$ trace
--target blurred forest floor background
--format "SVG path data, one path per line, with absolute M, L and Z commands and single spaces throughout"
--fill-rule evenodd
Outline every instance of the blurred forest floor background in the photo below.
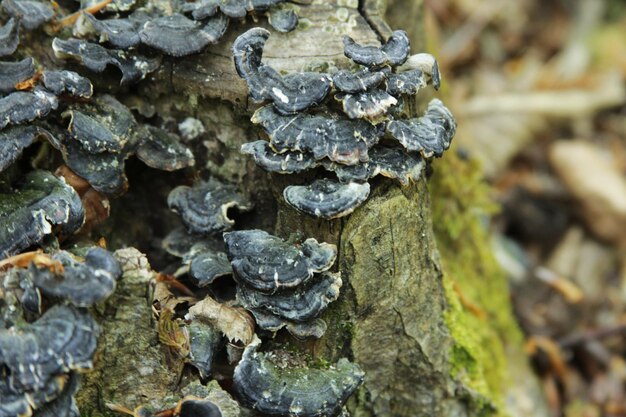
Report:
M 626 416 L 626 2 L 622 0 L 497 0 L 425 0 L 427 51 L 436 51 L 445 82 L 443 92 L 459 124 L 454 151 L 464 159 L 479 160 L 500 209 L 492 220 L 494 254 L 509 277 L 516 317 L 526 336 L 526 348 L 544 388 L 553 416 L 575 417 Z

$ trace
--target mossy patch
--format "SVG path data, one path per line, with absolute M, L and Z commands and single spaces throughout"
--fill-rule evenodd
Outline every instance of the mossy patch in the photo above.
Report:
M 507 346 L 522 346 L 523 340 L 512 313 L 506 278 L 493 257 L 486 225 L 490 216 L 497 211 L 497 207 L 489 197 L 490 188 L 482 181 L 479 167 L 475 162 L 462 160 L 452 148 L 443 159 L 434 162 L 434 174 L 431 180 L 431 187 L 434 230 L 441 255 L 448 308 L 445 314 L 446 323 L 454 340 L 454 344 L 450 352 L 452 376 L 477 394 L 478 414 L 504 416 L 508 415 L 504 407 L 505 389 L 512 384 L 506 352 Z

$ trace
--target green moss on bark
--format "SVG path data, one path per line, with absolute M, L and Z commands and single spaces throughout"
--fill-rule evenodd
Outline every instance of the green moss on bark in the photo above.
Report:
M 462 160 L 452 149 L 442 160 L 434 161 L 435 172 L 431 181 L 433 227 L 441 257 L 448 308 L 445 314 L 445 320 L 454 342 L 450 352 L 451 374 L 467 387 L 478 394 L 471 397 L 478 415 L 495 415 L 499 416 L 526 415 L 526 411 L 545 416 L 545 407 L 537 384 L 528 366 L 526 357 L 523 351 L 523 337 L 513 316 L 506 277 L 497 264 L 492 254 L 487 224 L 490 216 L 497 212 L 497 207 L 489 197 L 490 188 L 483 182 L 479 167 L 476 163 Z M 524 395 L 533 399 L 532 410 L 527 410 L 520 404 L 518 391 L 515 386 L 521 378 L 528 381 Z

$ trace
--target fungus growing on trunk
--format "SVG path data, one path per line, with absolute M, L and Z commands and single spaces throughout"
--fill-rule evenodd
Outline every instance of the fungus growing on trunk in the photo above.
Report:
M 416 119 L 405 119 L 405 104 L 430 82 L 437 89 L 440 84 L 438 64 L 432 55 L 423 53 L 410 56 L 409 39 L 404 31 L 394 31 L 389 39 L 380 47 L 359 45 L 349 37 L 344 37 L 344 54 L 362 68 L 356 71 L 340 70 L 332 76 L 334 90 L 329 93 L 341 106 L 343 114 L 337 112 L 331 103 L 324 103 L 322 99 L 311 100 L 312 104 L 319 107 L 313 111 L 307 106 L 298 106 L 287 94 L 282 102 L 271 91 L 279 80 L 313 78 L 309 73 L 297 73 L 282 77 L 261 63 L 263 48 L 270 34 L 265 29 L 255 28 L 238 37 L 233 46 L 236 67 L 240 76 L 246 80 L 252 98 L 257 101 L 272 100 L 273 104 L 260 108 L 253 115 L 250 121 L 261 126 L 270 142 L 257 141 L 242 145 L 241 152 L 252 156 L 257 164 L 266 171 L 284 174 L 298 173 L 320 166 L 335 174 L 339 182 L 328 179 L 319 179 L 308 185 L 294 185 L 286 187 L 283 193 L 286 202 L 295 208 L 312 216 L 329 219 L 345 216 L 353 211 L 366 200 L 369 194 L 369 183 L 362 184 L 378 174 L 397 180 L 404 186 L 419 179 L 425 164 L 424 158 L 439 156 L 448 148 L 456 130 L 456 122 L 447 108 L 438 99 L 432 101 L 424 117 Z M 389 146 L 395 138 L 405 149 Z M 326 74 L 317 74 L 317 78 L 325 78 Z M 281 86 L 276 91 L 284 92 Z
M 351 363 L 346 359 L 340 359 L 335 366 L 325 369 L 281 367 L 273 363 L 270 355 L 256 351 L 261 344 L 258 338 L 247 347 L 235 371 L 233 380 L 238 399 L 247 406 L 265 415 L 274 416 L 294 416 L 303 417 L 326 416 L 337 416 L 348 398 L 363 382 L 364 374 L 357 364 Z

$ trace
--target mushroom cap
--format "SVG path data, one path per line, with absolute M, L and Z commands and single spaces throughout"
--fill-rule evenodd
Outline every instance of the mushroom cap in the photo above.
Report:
M 147 135 L 137 149 L 137 157 L 148 166 L 156 169 L 168 171 L 173 171 L 188 167 L 194 166 L 195 162 L 193 154 L 189 148 L 181 143 L 180 136 L 155 127 L 147 124 L 145 127 Z
M 221 1 L 219 0 L 198 0 L 200 1 L 188 2 L 183 4 L 181 8 L 181 13 L 191 13 L 193 19 L 199 21 L 214 16 L 218 12 Z
M 285 201 L 293 207 L 302 212 L 318 218 L 332 219 L 345 216 L 351 213 L 365 201 L 369 195 L 370 187 L 368 183 L 361 184 L 354 182 L 344 184 L 328 179 L 318 179 L 309 185 L 299 186 L 289 186 L 284 189 L 283 194 Z
M 9 381 L 12 386 L 27 390 L 38 390 L 45 387 L 47 381 L 53 376 L 72 370 L 85 370 L 91 368 L 93 356 L 97 346 L 97 340 L 100 330 L 96 322 L 87 312 L 68 305 L 55 305 L 45 312 L 42 317 L 32 323 L 13 327 L 7 330 L 0 328 L 0 362 L 10 370 Z
M 426 75 L 430 77 L 430 81 L 435 89 L 438 90 L 441 82 L 438 64 L 436 59 L 431 54 L 425 53 L 418 53 L 410 56 L 407 60 L 398 70 L 400 73 L 404 72 L 408 72 L 412 70 L 417 69 L 421 71 Z
M 212 402 L 207 399 L 186 399 L 181 402 L 179 416 L 182 417 L 222 417 L 223 415 L 219 407 Z
M 260 94 L 264 87 L 262 81 L 258 75 L 258 70 L 261 65 L 264 46 L 271 33 L 267 30 L 262 28 L 252 28 L 236 38 L 231 48 L 233 56 L 235 67 L 239 76 L 247 82 L 251 98 L 256 101 L 260 101 L 264 100 L 264 96 Z
M 316 318 L 326 309 L 329 304 L 337 299 L 342 282 L 338 274 L 324 272 L 305 283 L 290 290 L 283 291 L 273 294 L 265 294 L 251 289 L 243 285 L 237 286 L 237 299 L 247 310 L 258 310 L 267 312 L 286 320 L 302 323 Z
M 418 154 L 408 152 L 402 148 L 377 146 L 370 151 L 370 160 L 359 165 L 351 166 L 347 166 L 326 161 L 324 161 L 324 166 L 326 170 L 335 172 L 340 182 L 363 182 L 378 175 L 382 175 L 389 178 L 397 180 L 403 185 L 408 185 L 410 181 L 417 181 L 420 177 L 425 165 L 424 159 Z
M 427 83 L 426 77 L 423 71 L 419 69 L 415 69 L 406 72 L 391 74 L 387 81 L 387 92 L 393 96 L 398 97 L 401 95 L 415 95 L 422 88 L 426 87 Z
M 61 70 L 63 71 L 44 71 L 42 75 L 44 85 L 48 90 L 57 95 L 65 93 L 78 98 L 90 98 L 93 93 L 93 87 L 89 79 L 86 78 L 73 71 Z
M 70 58 L 78 61 L 90 70 L 98 73 L 103 72 L 108 65 L 112 65 L 118 68 L 122 72 L 121 84 L 133 83 L 142 79 L 148 74 L 156 70 L 160 65 L 160 58 L 149 58 L 126 51 L 118 50 L 110 50 L 105 48 L 100 45 L 82 40 L 74 39 L 62 40 L 64 39 L 55 38 L 52 43 L 53 50 L 57 58 L 66 59 Z
M 36 72 L 34 58 L 29 57 L 16 62 L 10 62 L 0 61 L 0 93 L 8 93 L 16 90 L 16 85 L 33 77 Z
M 168 204 L 171 209 L 179 214 L 183 222 L 191 233 L 212 234 L 230 229 L 235 222 L 228 217 L 228 209 L 235 207 L 246 212 L 252 208 L 252 204 L 238 193 L 234 186 L 224 184 L 212 177 L 210 180 L 196 183 L 193 187 L 181 186 L 174 188 L 168 196 Z
M 266 171 L 286 174 L 302 172 L 315 167 L 319 165 L 312 154 L 295 151 L 286 151 L 282 153 L 277 153 L 273 150 L 268 142 L 263 140 L 259 140 L 254 142 L 246 143 L 241 146 L 241 152 L 245 154 L 251 155 L 257 165 Z
M 150 18 L 145 12 L 136 11 L 127 18 L 123 18 L 100 20 L 93 15 L 85 12 L 85 15 L 92 25 L 97 33 L 101 34 L 101 40 L 105 40 L 115 47 L 123 49 L 127 49 L 138 45 L 141 41 L 139 32 L 143 26 Z
M 74 189 L 58 178 L 46 171 L 32 171 L 25 176 L 23 185 L 15 192 L 1 196 L 3 203 L 0 209 L 0 222 L 3 226 L 0 230 L 0 258 L 8 257 L 42 241 L 45 236 L 51 234 L 53 225 L 59 225 L 61 233 L 65 235 L 70 235 L 81 227 L 84 221 L 84 211 L 80 198 Z
M 221 332 L 211 325 L 200 320 L 193 320 L 186 328 L 189 334 L 190 355 L 189 362 L 199 371 L 201 379 L 207 379 L 211 374 L 214 356 L 217 352 L 222 336 Z
M 23 125 L 21 126 L 13 126 L 0 131 L 0 172 L 2 172 L 21 156 L 23 150 L 34 142 L 39 136 L 48 137 L 50 134 L 43 129 L 33 125 Z
M 397 104 L 397 99 L 383 90 L 373 89 L 374 90 L 361 92 L 354 94 L 340 93 L 335 96 L 335 99 L 342 102 L 343 112 L 351 119 L 366 119 L 373 123 L 384 120 L 384 116 L 388 113 L 389 108 Z
M 8 20 L 6 24 L 0 28 L 0 56 L 7 56 L 12 54 L 17 48 L 19 44 L 19 30 L 20 26 L 19 22 L 19 18 L 12 17 Z
M 0 416 L 5 416 L 9 417 L 16 416 L 27 416 L 31 415 L 33 411 L 38 410 L 50 403 L 55 401 L 58 397 L 62 396 L 67 386 L 67 377 L 63 375 L 53 377 L 46 381 L 43 387 L 36 391 L 30 391 L 19 388 L 12 387 L 7 378 L 0 380 L 0 397 L 2 400 L 0 403 Z M 41 415 L 37 412 L 37 416 Z
M 319 318 L 306 322 L 294 322 L 277 316 L 265 310 L 259 309 L 252 309 L 250 311 L 254 317 L 258 327 L 272 332 L 276 332 L 284 328 L 294 337 L 301 340 L 303 339 L 312 338 L 318 339 L 323 336 L 327 329 L 327 325 L 325 321 Z
M 277 113 L 272 106 L 265 106 L 256 111 L 252 117 L 252 122 L 261 125 L 269 136 L 272 148 L 281 153 L 288 150 L 304 152 L 310 152 L 317 161 L 327 157 L 332 161 L 348 165 L 354 165 L 368 160 L 367 150 L 375 145 L 385 132 L 382 125 L 374 126 L 363 120 L 350 120 L 322 114 L 313 115 L 301 114 L 286 116 Z
M 281 8 L 274 8 L 269 11 L 269 23 L 276 31 L 284 33 L 290 32 L 296 28 L 298 24 L 299 20 L 297 15 L 293 9 Z
M 397 66 L 401 65 L 407 60 L 410 50 L 410 44 L 407 33 L 401 30 L 396 30 L 391 35 L 389 39 L 380 47 L 359 45 L 353 39 L 348 36 L 343 37 L 344 55 L 356 63 L 372 68 L 376 68 L 386 65 Z
M 254 97 L 262 97 L 263 99 L 272 101 L 277 111 L 282 114 L 293 114 L 307 109 L 323 102 L 331 90 L 332 81 L 328 75 L 322 73 L 310 72 L 298 73 L 282 76 L 272 68 L 262 64 L 257 71 L 257 76 L 262 87 L 260 90 L 250 94 Z M 259 83 L 256 82 L 249 84 L 249 89 L 255 88 Z
M 433 99 L 429 104 L 424 116 L 417 118 L 402 120 L 396 120 L 390 121 L 387 125 L 387 130 L 391 136 L 397 140 L 408 150 L 414 152 L 420 152 L 425 159 L 434 156 L 440 157 L 449 147 L 456 131 L 456 122 L 450 111 L 447 109 L 439 99 Z
M 38 268 L 32 264 L 29 269 L 29 278 L 38 289 L 45 295 L 61 298 L 66 300 L 78 307 L 87 307 L 104 300 L 112 294 L 116 285 L 116 281 L 121 275 L 121 267 L 112 254 L 104 249 L 97 247 L 93 247 L 87 251 L 84 261 L 82 263 L 66 251 L 59 251 L 51 257 L 60 262 L 64 267 L 64 273 L 57 275 L 47 268 Z
M 46 117 L 50 112 L 58 107 L 58 101 L 56 96 L 42 89 L 36 88 L 35 90 L 27 92 L 21 91 L 14 92 L 4 97 L 0 98 L 0 129 L 4 129 L 7 125 L 16 125 L 32 121 L 36 119 Z
M 223 234 L 227 247 L 228 255 L 235 274 L 235 279 L 241 284 L 261 292 L 270 293 L 285 289 L 297 287 L 312 278 L 314 273 L 325 271 L 329 269 L 336 259 L 337 249 L 335 245 L 324 243 L 319 243 L 314 239 L 310 238 L 298 246 L 287 242 L 262 230 L 242 230 Z
M 185 56 L 199 52 L 208 45 L 217 41 L 213 36 L 202 30 L 202 25 L 195 21 L 188 19 L 184 15 L 176 13 L 172 15 L 160 17 L 146 22 L 139 33 L 140 38 L 143 43 L 169 55 L 177 57 Z
M 339 71 L 333 75 L 333 81 L 334 85 L 339 91 L 352 94 L 367 91 L 380 85 L 388 76 L 390 71 L 389 67 L 385 67 L 380 70 L 372 70 L 367 67 L 355 72 L 344 70 Z
M 238 37 L 233 44 L 232 49 L 236 69 L 240 77 L 244 79 L 247 83 L 250 95 L 253 100 L 258 102 L 266 100 L 272 101 L 277 111 L 282 114 L 290 114 L 298 112 L 319 104 L 325 99 L 331 90 L 332 80 L 328 75 L 321 73 L 308 72 L 292 74 L 283 76 L 271 67 L 262 64 L 262 57 L 264 45 L 269 36 L 269 31 L 259 28 L 253 28 Z
M 63 390 L 58 397 L 39 408 L 34 416 L 38 417 L 79 417 L 80 415 L 74 396 L 78 390 L 80 378 L 76 373 L 72 372 L 69 376 L 69 380 L 64 386 Z
M 47 4 L 43 2 L 26 0 L 2 0 L 2 8 L 12 17 L 18 17 L 22 26 L 27 30 L 34 30 L 42 24 L 51 20 L 54 16 L 54 10 Z
M 218 251 L 223 250 L 223 241 L 218 238 L 189 233 L 186 227 L 182 226 L 172 230 L 162 241 L 162 246 L 165 251 L 174 256 L 182 258 L 191 259 L 198 254 L 205 251 Z
M 207 249 L 197 251 L 193 251 L 184 257 L 184 262 L 189 264 L 189 276 L 194 279 L 199 287 L 204 287 L 212 283 L 215 279 L 232 274 L 233 272 L 230 262 L 226 253 Z
M 337 416 L 349 397 L 363 382 L 364 374 L 358 365 L 351 363 L 345 359 L 340 359 L 335 366 L 327 369 L 297 368 L 292 367 L 282 368 L 272 363 L 268 354 L 257 352 L 260 342 L 258 338 L 245 348 L 245 352 L 234 373 L 233 382 L 236 395 L 243 404 L 265 415 L 278 416 L 290 415 L 302 417 L 325 416 Z

